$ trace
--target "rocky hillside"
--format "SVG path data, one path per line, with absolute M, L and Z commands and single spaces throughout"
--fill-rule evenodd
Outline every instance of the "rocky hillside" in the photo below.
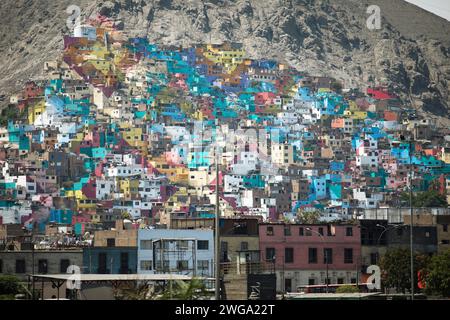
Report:
M 62 49 L 62 35 L 70 32 L 66 24 L 68 6 L 74 4 L 81 8 L 84 18 L 99 13 L 121 21 L 121 25 L 131 35 L 146 36 L 152 41 L 170 44 L 181 44 L 230 41 L 243 43 L 251 58 L 269 57 L 286 61 L 300 70 L 305 70 L 314 75 L 329 75 L 341 80 L 345 87 L 359 87 L 363 89 L 371 84 L 384 84 L 400 95 L 405 103 L 411 104 L 431 116 L 450 118 L 450 22 L 440 18 L 401 0 L 211 0 L 115 0 L 109 1 L 93 0 L 59 0 L 51 3 L 46 0 L 2 0 L 0 5 L 0 95 L 7 96 L 27 79 L 39 76 L 44 61 L 50 59 Z M 365 24 L 370 14 L 366 13 L 367 6 L 375 4 L 381 8 L 381 30 L 369 30 Z

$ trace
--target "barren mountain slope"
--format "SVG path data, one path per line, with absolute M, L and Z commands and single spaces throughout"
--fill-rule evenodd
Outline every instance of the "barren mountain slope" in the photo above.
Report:
M 68 32 L 66 8 L 73 3 L 81 7 L 84 17 L 99 13 L 122 21 L 124 28 L 131 35 L 147 36 L 150 40 L 161 43 L 179 44 L 230 41 L 243 43 L 250 56 L 255 58 L 268 57 L 287 61 L 299 69 L 317 75 L 329 75 L 341 80 L 348 86 L 358 86 L 363 89 L 372 83 L 389 85 L 407 104 L 411 102 L 418 108 L 433 115 L 449 117 L 450 55 L 450 23 L 440 18 L 401 0 L 270 0 L 266 1 L 254 0 L 212 0 L 208 1 L 180 0 L 115 0 L 109 1 L 63 0 L 50 3 L 46 0 L 3 0 L 0 4 L 0 94 L 8 94 L 23 81 L 40 74 L 43 62 L 58 53 L 62 48 L 62 35 Z M 370 14 L 366 13 L 367 7 L 373 4 L 380 5 L 382 19 L 381 30 L 368 30 L 366 20 Z

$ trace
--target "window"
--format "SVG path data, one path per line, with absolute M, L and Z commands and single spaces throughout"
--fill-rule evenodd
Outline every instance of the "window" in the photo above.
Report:
M 67 270 L 70 265 L 70 260 L 68 259 L 61 259 L 60 262 L 60 273 L 67 273 Z
M 289 225 L 285 225 L 284 228 L 284 235 L 287 236 L 291 236 L 291 230 Z
M 285 248 L 285 263 L 293 263 L 294 261 L 294 249 L 292 248 Z
M 19 259 L 17 260 L 16 261 L 16 273 L 25 273 L 26 268 L 26 264 L 24 259 Z
M 125 274 L 129 273 L 129 257 L 128 252 L 121 252 L 120 255 L 120 272 L 121 274 Z
M 370 261 L 371 265 L 373 265 L 377 264 L 378 256 L 378 254 L 376 253 L 371 253 L 370 256 Z
M 272 236 L 274 235 L 274 231 L 272 226 L 268 226 L 266 230 L 266 235 L 268 236 Z
M 304 236 L 304 229 L 305 228 L 301 227 L 299 229 L 299 236 Z
M 345 248 L 344 251 L 344 263 L 347 264 L 353 263 L 353 249 L 351 248 Z
M 448 224 L 443 224 L 443 232 L 448 232 Z
M 306 236 L 312 236 L 312 232 L 310 229 L 309 231 L 307 227 L 306 232 Z
M 247 251 L 248 249 L 248 242 L 241 242 L 240 249 L 241 247 L 241 251 Z
M 332 236 L 333 234 L 332 233 L 331 226 L 329 225 L 327 225 L 327 236 Z
M 46 259 L 42 259 L 38 260 L 38 273 L 43 274 L 47 274 L 48 270 L 48 264 Z
M 143 270 L 147 270 L 145 271 L 152 270 L 152 260 L 141 260 L 140 263 L 140 269 Z
M 317 263 L 317 248 L 309 248 L 308 251 L 308 263 L 312 264 L 313 263 Z
M 266 260 L 269 261 L 275 261 L 276 256 L 276 252 L 275 248 L 266 248 Z
M 318 233 L 323 236 L 324 235 L 323 230 L 323 228 L 321 227 L 319 228 L 318 229 Z
M 450 244 L 450 240 L 442 240 L 441 243 L 444 244 Z
M 177 268 L 179 271 L 188 270 L 188 261 L 186 260 L 178 260 L 177 263 Z
M 0 273 L 3 273 L 3 260 L 0 260 Z
M 309 278 L 308 281 L 308 285 L 315 285 L 315 279 L 313 278 Z
M 115 238 L 108 238 L 107 241 L 107 247 L 115 247 Z
M 180 240 L 178 241 L 177 242 L 177 248 L 180 250 L 188 250 L 188 241 L 186 240 Z
M 140 249 L 143 250 L 152 250 L 152 240 L 141 240 L 140 243 Z
M 208 271 L 209 269 L 209 261 L 207 260 L 198 260 L 197 263 L 197 269 L 201 271 Z
M 351 227 L 347 227 L 346 230 L 346 236 L 353 236 L 353 228 Z
M 338 278 L 337 280 L 337 284 L 344 284 L 344 278 Z
M 328 260 L 328 264 L 332 264 L 333 262 L 333 252 L 332 248 L 324 248 L 324 264 L 326 264 Z
M 200 250 L 208 250 L 209 248 L 209 241 L 207 240 L 198 240 L 197 243 L 197 249 Z

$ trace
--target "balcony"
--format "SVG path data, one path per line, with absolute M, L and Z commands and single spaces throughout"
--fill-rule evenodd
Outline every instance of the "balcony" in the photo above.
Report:
M 224 275 L 243 274 L 241 275 L 248 274 L 265 274 L 269 273 L 271 274 L 275 272 L 273 263 L 250 262 L 242 263 L 230 262 L 221 263 L 221 273 Z

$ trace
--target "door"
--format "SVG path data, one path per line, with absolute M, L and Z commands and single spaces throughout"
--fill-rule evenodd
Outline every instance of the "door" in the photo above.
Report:
M 129 264 L 129 259 L 128 252 L 121 252 L 120 257 L 121 264 L 120 267 L 120 273 L 123 274 L 127 274 L 129 273 L 128 262 Z
M 98 273 L 101 274 L 105 274 L 109 273 L 107 269 L 107 257 L 106 253 L 99 253 L 98 258 Z
M 292 279 L 285 279 L 285 292 L 292 292 Z

